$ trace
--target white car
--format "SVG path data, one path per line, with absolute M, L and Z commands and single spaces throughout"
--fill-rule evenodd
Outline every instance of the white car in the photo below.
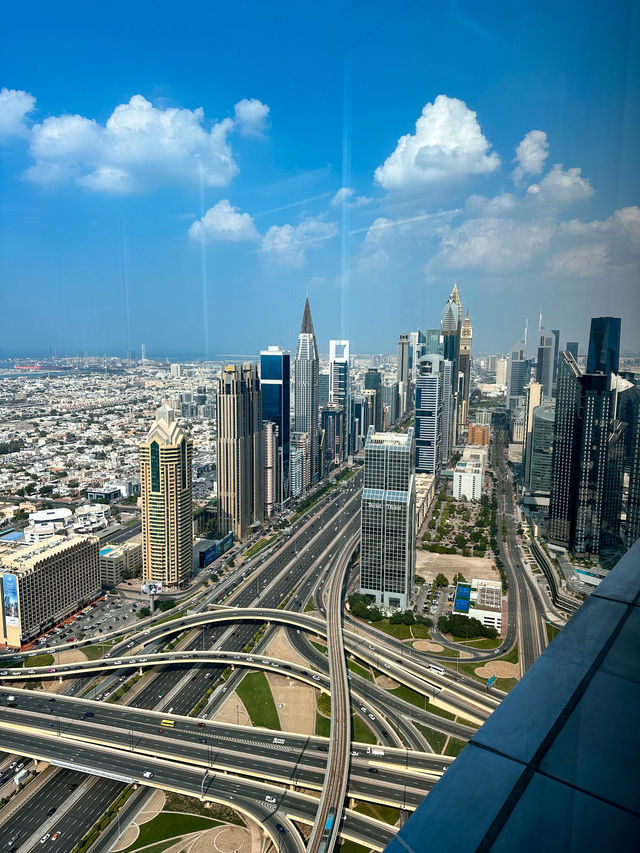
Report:
M 50 833 L 46 833 L 40 840 L 40 844 L 44 844 L 50 837 Z
M 148 779 L 153 778 L 154 773 L 151 771 L 148 770 L 143 773 L 143 777 Z
M 265 797 L 265 801 L 269 803 L 275 803 L 277 802 L 276 798 L 270 795 L 266 795 Z

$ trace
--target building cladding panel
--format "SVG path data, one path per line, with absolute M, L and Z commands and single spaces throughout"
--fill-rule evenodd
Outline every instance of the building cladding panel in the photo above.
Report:
M 370 426 L 365 444 L 365 459 L 361 519 L 361 591 L 374 597 L 381 605 L 406 608 L 413 585 L 415 568 L 415 508 L 414 439 L 412 428 L 406 434 L 378 433 Z
M 261 389 L 255 365 L 247 363 L 240 366 L 230 365 L 222 373 L 219 381 L 218 398 L 217 470 L 218 482 L 218 532 L 222 536 L 231 530 L 238 539 L 244 539 L 253 523 L 262 523 L 264 516 L 264 432 Z
M 97 597 L 101 591 L 99 559 L 99 538 L 92 536 L 76 535 L 72 536 L 54 536 L 41 543 L 13 546 L 0 553 L 0 580 L 3 584 L 3 599 L 5 594 L 6 575 L 14 575 L 17 589 L 17 624 L 11 624 L 4 612 L 0 624 L 0 641 L 16 648 L 70 615 Z
M 161 582 L 168 586 L 183 585 L 189 580 L 192 568 L 193 523 L 192 518 L 192 441 L 176 423 L 173 410 L 165 405 L 158 409 L 156 419 L 145 441 L 139 446 L 140 458 L 143 578 L 149 581 Z

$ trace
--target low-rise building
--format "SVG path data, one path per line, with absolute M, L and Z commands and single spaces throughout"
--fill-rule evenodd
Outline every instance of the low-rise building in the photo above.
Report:
M 107 527 L 110 519 L 110 507 L 105 504 L 86 504 L 77 508 L 75 512 L 75 517 L 74 530 L 78 533 L 91 533 Z
M 43 541 L 55 535 L 65 534 L 71 531 L 73 523 L 73 514 L 70 509 L 63 507 L 58 507 L 30 513 L 28 526 L 24 530 L 24 539 L 26 544 L 35 544 Z
M 490 426 L 477 423 L 469 423 L 468 440 L 469 444 L 473 445 L 488 446 L 490 437 Z
M 417 473 L 415 477 L 416 503 L 416 529 L 418 530 L 423 522 L 434 499 L 435 495 L 435 483 L 437 478 L 432 474 Z
M 457 583 L 454 604 L 452 613 L 478 619 L 485 627 L 492 627 L 501 633 L 502 623 L 502 589 L 501 582 L 474 578 L 470 583 Z
M 0 643 L 17 648 L 70 615 L 100 595 L 99 542 L 98 537 L 73 535 L 67 536 L 55 535 L 41 542 L 24 545 L 13 542 L 0 542 L 0 581 L 2 588 L 2 610 L 0 624 Z
M 122 582 L 126 575 L 133 576 L 137 570 L 142 567 L 142 547 L 140 542 L 127 542 L 117 545 L 109 545 L 100 549 L 99 556 L 100 578 L 102 585 L 112 587 Z

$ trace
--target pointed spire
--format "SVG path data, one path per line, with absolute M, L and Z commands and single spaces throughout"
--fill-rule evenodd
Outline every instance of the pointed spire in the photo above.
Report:
M 314 335 L 314 331 L 313 324 L 308 296 L 307 296 L 304 310 L 300 334 L 310 334 Z
M 453 289 L 450 298 L 452 298 L 458 307 L 458 308 L 462 308 L 461 301 L 459 295 L 457 286 L 457 282 L 454 282 Z
M 469 312 L 467 309 L 465 319 L 463 324 L 465 327 L 469 327 L 471 325 L 469 316 Z

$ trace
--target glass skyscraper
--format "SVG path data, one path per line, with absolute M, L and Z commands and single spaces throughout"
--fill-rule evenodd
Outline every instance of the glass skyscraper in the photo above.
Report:
M 275 423 L 278 428 L 278 446 L 280 457 L 280 480 L 281 488 L 280 503 L 289 497 L 290 423 L 290 353 L 276 346 L 269 346 L 268 349 L 260 352 L 260 364 L 263 420 Z
M 621 329 L 621 319 L 614 317 L 598 317 L 591 319 L 591 324 L 586 372 L 590 374 L 597 373 L 617 373 L 619 368 L 620 337 Z

